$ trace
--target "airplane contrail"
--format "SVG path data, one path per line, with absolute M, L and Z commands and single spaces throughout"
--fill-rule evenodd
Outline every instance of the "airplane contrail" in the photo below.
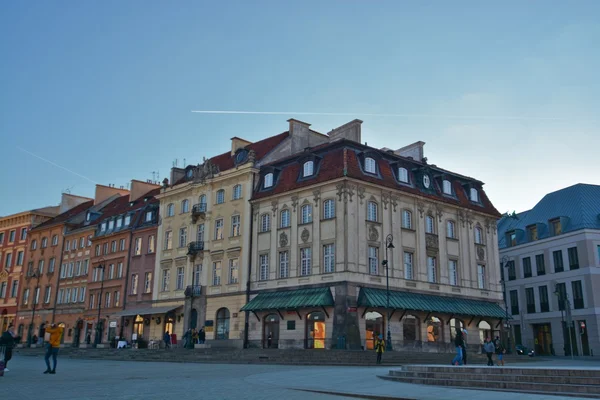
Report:
M 92 183 L 97 184 L 99 184 L 98 183 L 91 179 L 85 176 L 71 170 L 54 162 L 44 158 L 18 146 L 16 146 L 19 150 L 32 156 L 48 163 L 56 167 L 64 170 L 70 173 L 86 180 Z
M 363 113 L 359 112 L 355 113 L 318 112 L 303 112 L 281 111 L 256 111 L 234 110 L 191 110 L 192 113 L 209 114 L 239 114 L 262 115 L 304 115 L 327 116 L 360 116 L 383 117 L 412 118 L 424 118 L 447 119 L 478 119 L 501 120 L 561 120 L 565 118 L 555 117 L 515 116 L 497 116 L 475 115 L 446 115 L 424 114 L 409 114 L 387 113 Z

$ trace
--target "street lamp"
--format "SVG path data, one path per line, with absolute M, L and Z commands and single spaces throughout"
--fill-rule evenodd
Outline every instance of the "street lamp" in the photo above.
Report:
M 101 274 L 100 277 L 101 281 L 101 285 L 100 292 L 98 299 L 98 309 L 96 329 L 96 335 L 95 346 L 101 343 L 102 339 L 102 329 L 100 325 L 100 319 L 102 300 L 103 292 L 104 274 L 105 270 L 104 259 L 99 260 L 100 264 L 96 267 Z
M 391 337 L 390 321 L 391 317 L 390 308 L 390 300 L 389 277 L 389 269 L 388 248 L 391 252 L 395 247 L 393 244 L 393 238 L 392 234 L 388 234 L 385 241 L 386 243 L 386 257 L 382 263 L 386 270 L 386 297 L 387 319 L 387 331 L 386 350 L 391 352 L 392 348 Z
M 502 273 L 503 279 L 500 281 L 503 286 L 503 297 L 505 305 L 505 324 L 508 329 L 507 342 L 507 353 L 510 354 L 511 352 L 511 332 L 510 328 L 511 328 L 509 320 L 508 305 L 508 300 L 507 302 L 508 296 L 506 286 L 506 279 L 504 279 L 504 273 Z M 501 268 L 504 268 L 508 269 L 510 260 L 508 256 L 503 256 L 501 260 Z
M 570 302 L 568 298 L 568 294 L 558 289 L 558 284 L 556 284 L 554 293 L 558 298 L 559 304 L 559 308 L 561 312 L 561 318 L 563 330 L 563 342 L 566 344 L 567 337 L 569 344 L 570 348 L 571 358 L 574 359 L 573 347 L 571 331 L 571 327 L 572 323 L 570 309 Z M 565 324 L 565 312 L 567 320 Z M 566 333 L 566 332 L 568 332 L 568 337 Z M 566 353 L 566 347 L 565 350 Z
M 39 297 L 39 292 L 38 294 L 39 286 L 39 281 L 41 274 L 40 268 L 36 268 L 38 269 L 28 271 L 29 277 L 36 277 L 36 284 L 33 295 L 33 305 L 32 316 L 28 331 L 28 347 L 31 347 L 32 341 L 34 321 L 37 302 Z

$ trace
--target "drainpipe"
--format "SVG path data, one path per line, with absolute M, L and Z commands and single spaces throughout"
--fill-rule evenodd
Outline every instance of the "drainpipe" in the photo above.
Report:
M 252 269 L 252 261 L 253 257 L 252 253 L 253 233 L 253 219 L 254 221 L 253 206 L 250 202 L 250 225 L 249 229 L 250 235 L 249 244 L 248 273 L 246 287 L 246 305 L 250 300 L 251 277 Z M 249 311 L 245 311 L 244 324 L 244 340 L 243 347 L 248 349 L 249 341 Z M 252 192 L 253 194 L 255 183 L 255 175 L 256 174 L 252 173 Z

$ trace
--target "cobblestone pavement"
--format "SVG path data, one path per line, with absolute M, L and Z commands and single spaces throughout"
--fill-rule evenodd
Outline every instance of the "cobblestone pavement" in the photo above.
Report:
M 10 363 L 10 370 L 0 381 L 0 397 L 15 400 L 37 400 L 41 397 L 53 399 L 158 399 L 179 398 L 196 399 L 209 398 L 213 400 L 229 399 L 328 400 L 357 398 L 351 395 L 381 396 L 388 399 L 457 399 L 514 400 L 523 399 L 524 394 L 447 388 L 407 384 L 380 380 L 377 375 L 386 375 L 390 368 L 332 367 L 316 367 L 269 365 L 249 365 L 112 361 L 104 360 L 59 359 L 57 375 L 42 375 L 46 365 L 41 357 L 26 357 L 17 355 Z M 527 395 L 527 400 L 557 400 L 563 397 L 543 395 Z M 346 394 L 341 396 L 302 391 L 312 390 Z M 573 362 L 566 362 L 561 366 L 551 363 L 556 367 L 575 366 Z M 548 366 L 545 362 L 536 365 Z

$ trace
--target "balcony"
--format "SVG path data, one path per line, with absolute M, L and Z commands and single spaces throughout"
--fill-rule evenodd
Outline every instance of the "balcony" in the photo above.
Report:
M 191 286 L 187 286 L 184 293 L 185 295 L 185 297 L 189 297 L 200 296 L 201 294 L 201 285 L 189 285 Z
M 201 254 L 204 250 L 204 242 L 202 241 L 193 241 L 195 242 L 190 242 L 188 245 L 188 250 L 187 255 L 191 257 L 192 259 L 196 257 L 199 253 Z
M 192 223 L 196 223 L 198 219 L 199 218 L 204 219 L 207 207 L 207 203 L 198 203 L 200 204 L 195 204 L 192 208 L 191 217 L 192 215 Z

